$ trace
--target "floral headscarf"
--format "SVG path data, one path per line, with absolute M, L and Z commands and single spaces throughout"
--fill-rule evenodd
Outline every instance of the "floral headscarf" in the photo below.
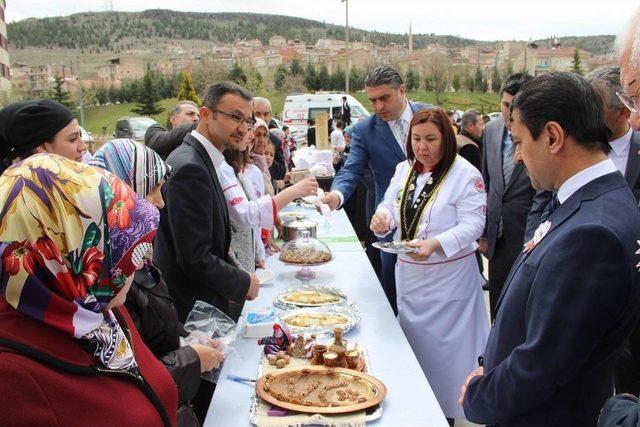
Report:
M 158 183 L 165 179 L 171 170 L 171 166 L 165 163 L 158 154 L 148 147 L 130 139 L 114 139 L 102 146 L 94 155 L 89 164 L 105 169 L 115 174 L 132 188 L 140 197 L 146 197 Z
M 150 248 L 159 222 L 159 213 L 153 205 L 138 196 L 116 176 L 105 171 L 51 154 L 38 154 L 30 157 L 6 170 L 0 178 L 0 296 L 6 299 L 11 306 L 22 313 L 81 340 L 87 349 L 109 369 L 131 369 L 137 366 L 129 344 L 113 314 L 106 309 L 107 304 L 125 284 Z

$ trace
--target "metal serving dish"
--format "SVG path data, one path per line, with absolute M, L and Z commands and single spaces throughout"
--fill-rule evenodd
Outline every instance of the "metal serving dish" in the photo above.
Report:
M 305 229 L 309 230 L 309 237 L 315 238 L 317 235 L 317 222 L 311 220 L 305 219 L 300 220 L 294 220 L 285 222 L 282 227 L 283 231 L 283 240 L 287 242 L 295 240 L 298 238 L 298 229 Z

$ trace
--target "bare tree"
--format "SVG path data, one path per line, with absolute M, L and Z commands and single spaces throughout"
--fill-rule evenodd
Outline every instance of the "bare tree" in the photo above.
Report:
M 441 96 L 449 85 L 449 76 L 448 69 L 450 66 L 450 60 L 444 53 L 432 53 L 424 60 L 425 79 L 428 81 L 431 88 L 435 93 L 437 106 L 442 104 Z

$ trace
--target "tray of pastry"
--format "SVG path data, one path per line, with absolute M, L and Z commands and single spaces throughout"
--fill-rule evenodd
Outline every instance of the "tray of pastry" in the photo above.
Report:
M 275 306 L 282 309 L 290 309 L 298 307 L 317 307 L 338 305 L 347 303 L 347 298 L 338 288 L 322 285 L 301 285 L 288 288 L 277 296 L 274 301 Z
M 321 265 L 331 261 L 333 257 L 331 253 L 323 250 L 313 249 L 289 249 L 285 248 L 281 253 L 279 258 L 284 264 L 301 265 Z
M 302 368 L 290 368 L 277 372 L 269 372 L 258 379 L 256 386 L 257 395 L 266 402 L 281 408 L 298 412 L 325 414 L 340 414 L 358 411 L 377 405 L 385 398 L 387 390 L 384 384 L 376 378 L 368 374 L 345 368 L 329 368 L 322 366 L 311 366 Z
M 320 334 L 325 333 L 332 334 L 335 328 L 342 328 L 345 333 L 358 324 L 360 320 L 360 316 L 358 310 L 352 305 L 345 305 L 343 306 L 305 307 L 284 312 L 279 315 L 281 321 L 294 335 L 301 334 Z
M 253 425 L 258 425 L 258 412 L 262 413 L 263 415 L 267 415 L 274 410 L 278 411 L 277 416 L 297 415 L 297 412 L 290 413 L 286 411 L 280 411 L 281 406 L 274 404 L 269 411 L 270 402 L 262 400 L 258 397 L 258 390 L 256 386 L 256 392 L 252 397 L 249 415 L 250 420 Z M 375 421 L 381 418 L 383 410 L 382 400 L 385 396 L 381 396 L 382 398 L 380 402 L 376 404 L 371 403 L 371 406 L 366 405 L 365 412 L 365 420 L 367 423 Z M 265 372 L 273 374 L 285 371 L 276 370 L 274 373 L 274 368 L 269 366 L 265 367 L 268 363 L 263 360 L 259 367 L 258 374 L 258 378 L 266 377 Z M 300 370 L 311 366 L 308 361 L 299 361 L 303 359 L 291 359 L 299 362 L 292 363 L 291 370 L 296 369 Z M 309 424 L 305 423 L 298 419 L 296 421 L 303 425 L 331 425 L 330 417 L 325 424 L 319 424 L 320 420 L 315 417 L 309 420 Z M 360 370 L 370 374 L 370 363 L 366 352 L 361 351 L 362 361 L 365 362 L 365 370 Z M 299 411 L 305 413 L 320 413 L 317 411 L 313 411 L 308 407 L 303 411 Z M 346 396 L 346 389 L 344 392 L 339 394 Z M 324 366 L 314 366 L 314 368 L 321 368 Z M 339 396 L 336 391 L 335 395 L 337 396 L 340 403 Z M 354 397 L 352 392 L 350 397 Z M 350 399 L 349 403 L 353 403 Z

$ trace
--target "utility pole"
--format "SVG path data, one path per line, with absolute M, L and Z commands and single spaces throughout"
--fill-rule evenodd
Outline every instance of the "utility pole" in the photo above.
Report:
M 348 0 L 340 0 L 345 3 L 346 23 L 346 49 L 345 53 L 347 54 L 346 63 L 347 61 L 345 80 L 345 92 L 349 94 L 350 86 L 349 88 L 350 78 L 350 60 L 348 51 L 349 49 L 349 21 L 348 4 Z
M 78 58 L 77 60 L 76 66 L 77 70 L 78 89 L 79 97 L 80 119 L 80 126 L 84 128 L 84 113 L 83 96 L 83 92 L 80 74 L 80 63 Z

